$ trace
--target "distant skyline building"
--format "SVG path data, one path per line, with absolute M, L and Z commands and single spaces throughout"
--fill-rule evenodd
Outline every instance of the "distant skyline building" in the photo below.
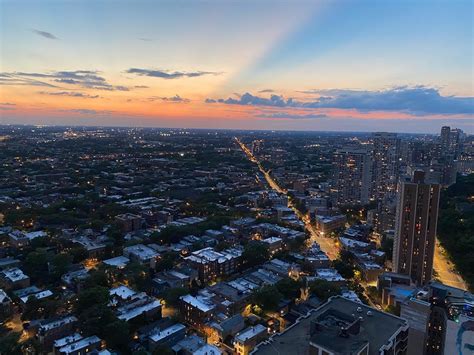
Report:
M 463 131 L 456 128 L 451 128 L 448 126 L 444 126 L 441 128 L 439 148 L 440 152 L 438 162 L 433 162 L 433 166 L 432 170 L 440 175 L 440 183 L 445 186 L 450 186 L 456 182 L 457 170 L 458 166 L 457 159 L 461 157 L 462 151 L 462 147 Z
M 375 199 L 383 199 L 395 195 L 396 191 L 399 174 L 400 158 L 400 139 L 396 133 L 378 132 L 373 134 L 372 133 L 373 149 L 372 189 L 372 194 Z
M 259 154 L 261 152 L 263 145 L 263 140 L 255 140 L 252 142 L 252 146 L 251 148 L 252 154 Z
M 449 155 L 456 159 L 460 152 L 462 137 L 463 137 L 463 133 L 462 129 L 452 128 L 448 126 L 443 126 L 441 129 L 440 140 L 441 150 L 441 154 L 444 156 Z
M 450 144 L 450 134 L 451 130 L 449 126 L 444 126 L 441 128 L 440 141 L 440 142 L 442 150 L 446 150 L 449 148 Z
M 415 171 L 412 180 L 399 182 L 396 219 L 396 227 L 393 254 L 393 271 L 399 273 L 409 275 L 416 284 L 421 285 L 430 281 L 432 277 L 435 240 L 439 205 L 440 189 L 440 184 L 425 183 L 425 173 L 422 171 Z
M 338 205 L 352 205 L 365 204 L 369 202 L 370 189 L 371 183 L 371 158 L 368 149 L 364 147 L 349 148 L 337 149 L 333 156 L 332 187 L 332 193 L 334 202 Z

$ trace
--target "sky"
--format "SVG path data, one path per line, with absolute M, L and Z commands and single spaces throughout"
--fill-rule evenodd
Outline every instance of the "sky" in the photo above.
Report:
M 439 132 L 441 126 L 448 125 L 474 133 L 474 82 L 473 69 L 474 3 L 470 0 L 206 0 L 133 1 L 115 0 L 0 0 L 0 124 L 140 126 L 198 128 L 223 128 L 279 130 L 382 131 L 425 133 Z

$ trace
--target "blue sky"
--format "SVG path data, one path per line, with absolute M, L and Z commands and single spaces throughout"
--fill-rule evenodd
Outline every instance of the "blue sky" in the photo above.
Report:
M 234 128 L 311 129 L 358 130 L 358 126 L 371 130 L 438 131 L 441 125 L 452 124 L 474 133 L 473 68 L 473 2 L 457 0 L 427 1 L 412 0 L 308 1 L 216 1 L 104 1 L 44 1 L 0 0 L 0 72 L 0 123 L 77 124 L 108 124 Z M 274 100 L 291 104 L 267 105 Z

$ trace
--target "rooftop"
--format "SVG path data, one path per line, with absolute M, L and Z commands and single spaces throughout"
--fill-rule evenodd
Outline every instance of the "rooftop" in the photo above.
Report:
M 117 256 L 119 257 L 110 258 L 112 259 L 103 260 L 103 263 L 107 265 L 116 267 L 120 268 L 124 268 L 130 261 L 127 257 L 123 256 Z
M 219 355 L 223 353 L 215 346 L 210 344 L 206 344 L 204 345 L 195 351 L 194 350 L 193 355 Z
M 44 331 L 48 331 L 52 329 L 57 328 L 63 325 L 71 323 L 78 321 L 78 319 L 74 316 L 68 316 L 58 319 L 44 321 L 40 326 L 40 329 Z
M 66 337 L 58 339 L 54 341 L 54 346 L 55 348 L 59 348 L 63 347 L 68 344 L 75 342 L 83 338 L 79 333 L 74 333 L 74 334 L 66 336 Z
M 68 344 L 64 346 L 59 349 L 59 353 L 62 353 L 67 354 L 75 352 L 88 346 L 92 344 L 97 343 L 101 341 L 101 339 L 96 336 L 92 336 L 90 337 L 84 338 L 72 343 Z
M 200 309 L 201 311 L 206 312 L 210 311 L 215 308 L 215 306 L 207 297 L 199 296 L 201 295 L 195 296 L 193 296 L 189 294 L 184 296 L 180 297 L 182 301 L 191 305 L 196 308 Z
M 270 237 L 265 239 L 264 239 L 261 241 L 269 244 L 277 243 L 282 241 L 282 239 L 277 237 Z
M 156 299 L 147 296 L 144 300 L 138 302 L 131 305 L 127 305 L 118 309 L 118 318 L 122 320 L 128 321 L 135 318 L 140 315 L 146 312 L 151 311 L 160 307 L 161 307 L 161 303 Z
M 3 289 L 0 289 L 0 303 L 3 303 L 5 301 L 10 301 L 10 299 L 6 293 Z
M 125 300 L 131 297 L 136 294 L 136 292 L 128 287 L 123 285 L 116 287 L 109 290 L 109 294 L 112 296 L 116 296 L 121 298 L 121 299 Z
M 130 246 L 123 249 L 125 253 L 132 254 L 142 260 L 152 259 L 153 258 L 159 256 L 159 253 L 152 249 L 142 244 L 138 244 L 136 245 Z
M 316 272 L 316 278 L 334 282 L 337 281 L 345 281 L 345 279 L 334 269 L 318 269 Z
M 45 290 L 37 293 L 30 294 L 21 298 L 21 300 L 24 304 L 25 303 L 28 301 L 29 297 L 34 297 L 39 300 L 53 295 L 53 292 L 49 290 Z
M 219 263 L 223 263 L 234 258 L 240 257 L 242 253 L 240 249 L 231 248 L 220 252 L 215 251 L 213 248 L 209 247 L 207 248 L 201 249 L 194 252 L 190 256 L 185 258 L 187 260 L 198 263 L 204 264 L 209 262 L 213 262 L 217 261 Z
M 339 296 L 331 298 L 324 304 L 299 319 L 282 333 L 271 336 L 268 340 L 261 343 L 252 353 L 260 355 L 274 355 L 276 345 L 281 354 L 308 354 L 310 342 L 317 344 L 335 353 L 346 354 L 358 351 L 369 342 L 369 355 L 379 354 L 379 349 L 390 342 L 399 331 L 409 329 L 406 321 L 393 315 L 375 309 L 357 302 L 352 301 Z M 341 327 L 350 328 L 345 337 L 341 336 Z M 311 335 L 310 328 L 314 329 Z
M 2 272 L 6 278 L 10 280 L 11 282 L 15 282 L 20 281 L 24 279 L 27 279 L 28 277 L 29 276 L 25 275 L 21 269 L 14 267 L 16 268 L 12 268 L 5 270 L 2 271 Z
M 248 340 L 260 335 L 265 332 L 267 331 L 265 326 L 261 325 L 262 324 L 257 324 L 257 325 L 250 327 L 247 328 L 237 334 L 234 338 L 234 340 L 240 342 L 240 343 L 244 343 Z
M 152 340 L 152 341 L 157 342 L 167 337 L 172 334 L 174 334 L 186 328 L 183 324 L 178 323 L 162 330 L 157 331 L 148 337 Z

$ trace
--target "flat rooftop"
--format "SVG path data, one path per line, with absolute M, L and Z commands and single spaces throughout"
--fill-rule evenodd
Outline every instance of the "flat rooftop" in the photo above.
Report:
M 182 296 L 180 297 L 183 302 L 187 303 L 200 310 L 204 312 L 206 312 L 210 311 L 215 308 L 215 305 L 207 298 L 200 295 L 199 295 L 195 297 L 189 294 L 188 295 Z
M 370 343 L 369 350 L 369 355 L 379 354 L 379 350 L 384 344 L 388 343 L 390 338 L 402 328 L 408 326 L 406 321 L 393 315 L 375 309 L 357 302 L 352 301 L 339 296 L 335 296 L 315 310 L 310 311 L 307 315 L 301 318 L 282 333 L 273 335 L 267 340 L 259 344 L 252 353 L 260 355 L 274 355 L 276 347 L 281 354 L 308 354 L 310 342 L 317 344 L 335 353 L 348 354 L 352 351 L 357 351 L 368 342 Z M 355 335 L 351 334 L 347 337 L 339 336 L 341 326 L 346 326 L 360 317 L 364 318 L 360 323 L 360 332 Z M 316 322 L 320 324 L 319 329 L 310 335 L 311 322 Z
M 169 336 L 181 331 L 186 328 L 183 324 L 177 323 L 167 328 L 160 330 L 158 330 L 148 337 L 152 340 L 152 341 L 157 342 L 168 337 Z
M 237 334 L 234 339 L 236 341 L 243 343 L 247 342 L 248 340 L 261 335 L 262 333 L 266 333 L 267 330 L 266 327 L 260 324 L 255 325 L 257 326 L 249 327 L 247 328 Z
M 16 268 L 13 268 L 5 270 L 2 272 L 5 278 L 9 279 L 11 282 L 15 282 L 20 281 L 24 279 L 28 279 L 28 276 L 24 274 L 22 270 L 18 268 L 14 267 Z

